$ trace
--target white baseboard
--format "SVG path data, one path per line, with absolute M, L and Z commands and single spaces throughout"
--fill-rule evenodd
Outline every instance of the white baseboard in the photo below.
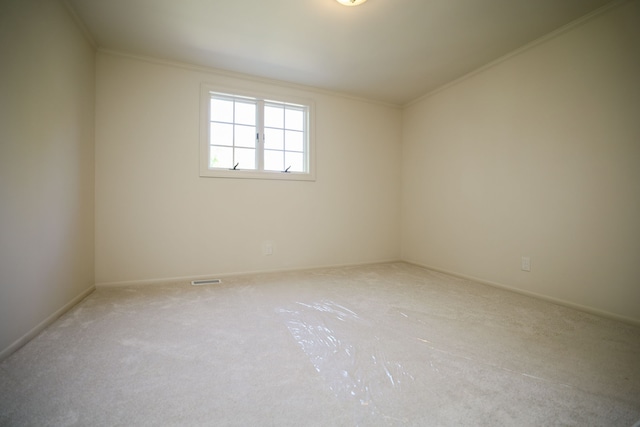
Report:
M 173 282 L 197 280 L 214 277 L 218 278 L 256 274 L 302 271 L 330 268 L 351 267 L 397 262 L 404 262 L 441 273 L 529 296 L 592 314 L 634 325 L 640 327 L 640 320 L 619 315 L 591 307 L 585 306 L 545 295 L 520 289 L 514 287 L 451 271 L 409 260 L 392 259 L 381 261 L 305 267 L 286 269 L 281 269 L 201 275 L 197 276 L 172 277 L 130 281 L 97 283 L 84 291 L 70 301 L 20 338 L 4 349 L 0 350 L 0 362 L 27 343 L 65 313 L 93 292 L 96 288 L 107 287 L 152 285 Z
M 400 259 L 385 260 L 364 262 L 313 266 L 301 267 L 284 269 L 260 270 L 238 272 L 218 273 L 214 273 L 205 275 L 172 277 L 137 280 L 129 281 L 107 282 L 99 282 L 95 284 L 96 288 L 113 287 L 132 286 L 151 285 L 164 284 L 174 282 L 190 282 L 194 280 L 201 280 L 211 278 L 219 278 L 260 274 L 288 272 L 304 271 L 328 268 L 353 267 L 396 262 L 404 262 Z
M 70 301 L 61 308 L 52 314 L 24 335 L 4 349 L 0 350 L 0 361 L 3 360 L 21 347 L 26 344 L 56 320 L 85 298 L 89 295 L 96 289 L 94 284 Z
M 636 319 L 619 315 L 595 308 L 578 304 L 568 301 L 533 292 L 520 289 L 512 286 L 490 281 L 476 277 L 451 271 L 409 260 L 404 260 L 404 262 L 452 276 L 472 281 L 513 292 L 543 300 L 563 306 L 571 308 L 606 318 L 622 322 L 636 326 L 640 326 L 640 319 Z

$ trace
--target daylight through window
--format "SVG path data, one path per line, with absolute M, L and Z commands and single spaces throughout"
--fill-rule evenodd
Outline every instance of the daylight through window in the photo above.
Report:
M 244 178 L 294 179 L 313 179 L 311 167 L 310 115 L 310 105 L 255 97 L 250 97 L 206 90 L 206 127 L 203 131 L 202 153 L 206 164 L 201 161 L 201 175 Z

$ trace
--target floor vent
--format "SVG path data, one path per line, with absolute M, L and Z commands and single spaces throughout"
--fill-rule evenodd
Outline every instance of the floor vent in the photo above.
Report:
M 192 285 L 197 286 L 215 284 L 219 284 L 223 282 L 219 279 L 204 279 L 202 280 L 195 280 L 191 282 Z

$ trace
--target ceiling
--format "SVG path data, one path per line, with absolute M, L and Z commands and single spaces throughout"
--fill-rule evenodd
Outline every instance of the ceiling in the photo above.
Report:
M 359 7 L 345 7 L 332 0 L 243 0 L 67 0 L 100 48 L 182 62 L 301 84 L 398 105 L 403 105 L 611 2 L 611 0 L 369 0 Z

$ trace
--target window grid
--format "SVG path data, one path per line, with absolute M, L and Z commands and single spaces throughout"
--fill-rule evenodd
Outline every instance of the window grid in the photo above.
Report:
M 274 159 L 279 156 L 281 160 L 276 164 L 272 161 L 264 166 L 265 170 L 295 172 L 304 172 L 307 168 L 304 159 L 305 148 L 304 139 L 304 133 L 307 128 L 307 119 L 304 107 L 296 106 L 289 104 L 271 101 L 266 101 L 264 110 L 267 117 L 267 112 L 271 112 L 270 117 L 265 119 L 264 128 L 265 149 L 264 149 L 265 157 L 270 157 Z M 281 134 L 280 138 L 276 137 L 276 141 L 274 144 L 266 135 L 270 130 L 273 136 Z M 275 115 L 276 111 L 281 111 L 280 118 Z M 298 116 L 296 121 L 293 117 Z M 298 140 L 297 144 L 294 140 Z
M 247 93 L 223 90 L 207 84 L 201 84 L 200 176 L 209 177 L 315 181 L 315 165 L 312 129 L 314 117 L 314 103 L 311 99 L 286 95 L 281 99 Z M 274 123 L 271 119 L 275 110 L 280 120 Z M 247 111 L 242 112 L 244 106 L 248 108 L 250 119 L 246 119 Z
M 256 100 L 249 98 L 216 94 L 212 93 L 210 101 L 210 153 L 209 166 L 215 168 L 235 169 L 235 168 L 255 170 L 257 163 L 257 152 L 256 148 L 258 141 L 256 129 L 258 108 Z M 223 131 L 215 132 L 216 124 L 228 127 L 231 131 L 230 143 L 224 143 Z M 231 161 L 219 166 L 215 164 L 219 162 L 216 156 L 225 152 L 230 153 Z M 238 110 L 249 105 L 253 107 L 253 115 L 239 115 Z M 240 130 L 251 131 L 241 139 Z M 227 104 L 226 112 L 224 105 Z
M 290 172 L 304 173 L 308 172 L 308 161 L 306 135 L 308 128 L 307 108 L 303 106 L 275 101 L 264 101 L 253 98 L 241 97 L 210 92 L 210 96 L 209 167 L 214 169 L 249 170 L 276 172 Z M 254 106 L 254 113 L 250 121 L 246 116 L 242 117 L 238 115 L 238 106 L 249 105 Z M 245 128 L 252 128 L 251 135 L 256 135 L 251 144 L 247 144 L 248 137 L 241 143 L 239 131 Z M 230 130 L 230 135 L 224 135 L 224 126 Z M 221 161 L 218 156 L 224 157 L 225 152 L 227 159 Z M 253 155 L 247 155 L 250 149 Z

